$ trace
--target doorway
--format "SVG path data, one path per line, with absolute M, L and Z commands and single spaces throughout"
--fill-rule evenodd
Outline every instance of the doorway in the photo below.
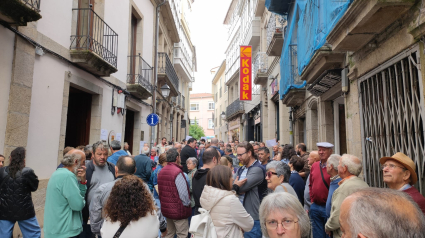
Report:
M 127 142 L 129 146 L 129 150 L 132 155 L 133 153 L 133 146 L 134 130 L 134 126 L 135 112 L 127 109 L 126 113 L 125 130 L 124 142 Z
M 69 95 L 68 107 L 67 120 L 65 142 L 65 147 L 68 146 L 76 147 L 82 145 L 89 145 L 90 127 L 91 117 L 92 95 L 70 86 Z

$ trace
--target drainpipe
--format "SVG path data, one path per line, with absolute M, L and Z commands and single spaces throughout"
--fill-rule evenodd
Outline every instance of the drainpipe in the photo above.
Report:
M 293 145 L 294 141 L 293 131 L 293 127 L 292 112 L 292 107 L 290 107 L 289 114 L 289 126 L 290 140 L 290 144 Z
M 158 47 L 159 29 L 159 25 L 160 7 L 164 4 L 165 4 L 167 0 L 165 0 L 156 7 L 156 19 L 155 40 L 155 44 L 154 65 L 154 78 L 153 93 L 152 102 L 153 114 L 156 114 L 156 93 L 158 77 L 157 71 L 158 63 Z M 154 140 L 156 128 L 156 126 L 152 127 L 151 128 L 151 136 L 150 151 L 151 151 L 154 144 Z

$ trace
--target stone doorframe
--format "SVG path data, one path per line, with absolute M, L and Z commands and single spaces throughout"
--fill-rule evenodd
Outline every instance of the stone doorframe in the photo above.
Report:
M 89 143 L 92 144 L 100 140 L 101 120 L 102 107 L 103 93 L 103 88 L 92 83 L 87 80 L 72 74 L 69 70 L 65 72 L 64 80 L 63 99 L 61 119 L 61 123 L 59 139 L 58 158 L 58 165 L 63 157 L 63 150 L 65 146 L 66 129 L 67 121 L 68 110 L 69 92 L 71 86 L 83 91 L 92 95 L 91 117 L 90 128 Z

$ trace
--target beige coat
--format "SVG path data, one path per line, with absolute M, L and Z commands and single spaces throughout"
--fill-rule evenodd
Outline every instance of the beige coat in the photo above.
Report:
M 332 196 L 331 207 L 331 211 L 330 216 L 324 228 L 328 231 L 333 231 L 333 238 L 340 238 L 342 235 L 339 222 L 340 210 L 341 205 L 344 199 L 349 196 L 353 193 L 360 189 L 370 187 L 363 180 L 355 176 L 343 182 L 334 192 Z
M 218 238 L 223 238 L 227 237 L 234 238 L 239 238 L 244 236 L 241 230 L 248 232 L 252 229 L 254 222 L 251 216 L 247 212 L 240 201 L 233 192 L 219 189 L 205 185 L 200 200 L 201 206 L 206 210 L 210 211 L 210 214 L 217 233 Z

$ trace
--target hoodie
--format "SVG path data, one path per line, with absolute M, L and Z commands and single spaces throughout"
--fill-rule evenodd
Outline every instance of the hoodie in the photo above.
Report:
M 242 237 L 243 235 L 242 231 L 247 232 L 251 231 L 254 224 L 254 220 L 247 212 L 239 200 L 236 196 L 234 191 L 229 191 L 216 188 L 206 185 L 201 195 L 200 202 L 204 209 L 210 211 L 210 215 L 216 231 L 217 233 L 217 237 Z
M 200 203 L 200 198 L 202 194 L 206 181 L 207 174 L 210 169 L 208 168 L 204 169 L 198 169 L 194 176 L 192 180 L 192 193 L 195 203 L 195 215 L 199 214 L 198 209 L 198 208 L 202 207 Z

